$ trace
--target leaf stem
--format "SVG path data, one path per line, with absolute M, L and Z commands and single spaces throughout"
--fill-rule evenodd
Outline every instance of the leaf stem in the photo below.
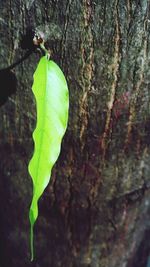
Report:
M 50 58 L 50 51 L 45 48 L 44 43 L 43 41 L 41 44 L 40 42 L 40 48 L 45 52 L 45 56 L 46 54 L 48 61 Z
M 34 251 L 33 238 L 33 224 L 31 224 L 30 231 L 30 241 L 31 255 L 31 263 L 34 259 Z

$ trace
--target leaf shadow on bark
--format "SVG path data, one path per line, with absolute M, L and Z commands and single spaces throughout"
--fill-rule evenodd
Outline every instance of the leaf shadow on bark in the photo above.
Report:
M 27 29 L 26 32 L 26 34 L 21 36 L 20 45 L 21 49 L 26 50 L 25 55 L 19 59 L 11 65 L 5 68 L 0 70 L 0 107 L 5 104 L 8 99 L 11 95 L 15 94 L 17 90 L 17 78 L 13 70 L 14 68 L 20 64 L 29 57 L 32 53 L 36 51 L 36 47 L 33 43 L 34 31 L 33 29 Z
M 5 105 L 5 103 L 11 95 L 16 93 L 17 85 L 17 79 L 15 75 L 12 70 L 2 69 L 4 70 L 0 70 L 0 86 L 1 84 L 0 91 L 0 108 L 4 103 Z

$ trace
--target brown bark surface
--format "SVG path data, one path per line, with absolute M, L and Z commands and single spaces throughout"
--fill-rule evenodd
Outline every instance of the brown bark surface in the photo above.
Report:
M 102 0 L 25 0 L 0 0 L 0 140 L 0 267 L 23 267 L 27 266 L 44 267 L 149 267 L 148 262 L 150 250 L 150 98 L 150 0 L 114 0 L 110 1 Z M 30 264 L 29 231 L 28 211 L 31 200 L 32 183 L 27 170 L 28 163 L 31 157 L 33 149 L 32 133 L 35 127 L 36 115 L 34 98 L 31 90 L 34 72 L 39 58 L 39 53 L 33 53 L 19 64 L 12 70 L 3 70 L 24 56 L 31 46 L 26 34 L 28 27 L 44 31 L 48 46 L 52 52 L 52 57 L 61 67 L 67 79 L 70 93 L 70 103 L 69 126 L 63 142 L 61 154 L 58 161 L 53 170 L 51 181 L 39 203 L 39 218 L 35 228 L 35 240 L 36 258 L 34 263 Z

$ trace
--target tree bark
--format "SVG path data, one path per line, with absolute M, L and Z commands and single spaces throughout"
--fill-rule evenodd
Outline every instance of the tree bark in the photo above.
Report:
M 33 265 L 45 267 L 147 267 L 150 254 L 150 146 L 150 62 L 149 37 L 150 27 L 150 1 L 114 0 L 110 1 L 102 0 L 49 0 L 25 0 L 0 0 L 0 28 L 1 32 L 0 45 L 0 79 L 1 83 L 0 98 L 1 107 L 0 112 L 0 267 L 30 266 L 29 229 L 28 211 L 31 200 L 32 183 L 27 170 L 28 163 L 33 153 L 32 133 L 35 127 L 36 117 L 35 101 L 31 89 L 33 81 L 33 74 L 40 56 L 34 52 L 11 70 L 7 68 L 31 50 L 31 44 L 28 40 L 26 32 L 28 28 L 41 30 L 45 33 L 46 45 L 52 50 L 52 59 L 61 67 L 67 79 L 70 93 L 70 105 L 69 124 L 63 143 L 60 156 L 54 168 L 50 183 L 40 200 L 39 207 L 39 217 L 35 229 L 35 242 L 36 258 Z

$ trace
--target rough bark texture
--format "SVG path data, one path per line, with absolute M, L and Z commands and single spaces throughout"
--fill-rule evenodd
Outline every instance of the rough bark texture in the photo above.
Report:
M 63 143 L 61 155 L 53 171 L 51 182 L 40 201 L 39 219 L 36 225 L 35 236 L 36 260 L 31 266 L 42 267 L 146 267 L 150 253 L 150 101 L 150 34 L 150 0 L 114 0 L 110 1 L 102 0 L 25 0 L 0 0 L 0 67 L 4 69 L 23 56 L 26 52 L 21 47 L 20 42 L 28 27 L 42 27 L 46 33 L 47 43 L 53 53 L 52 57 L 62 68 L 67 78 L 70 90 L 70 113 L 68 130 Z M 0 267 L 21 267 L 30 266 L 29 231 L 28 211 L 31 200 L 32 184 L 27 170 L 27 166 L 33 150 L 32 134 L 36 119 L 35 104 L 31 89 L 33 76 L 39 56 L 36 52 L 16 66 L 11 74 L 9 70 L 0 72 L 0 95 L 1 99 L 0 120 Z M 17 90 L 7 101 L 3 103 L 8 94 L 15 91 L 15 78 L 17 82 Z

